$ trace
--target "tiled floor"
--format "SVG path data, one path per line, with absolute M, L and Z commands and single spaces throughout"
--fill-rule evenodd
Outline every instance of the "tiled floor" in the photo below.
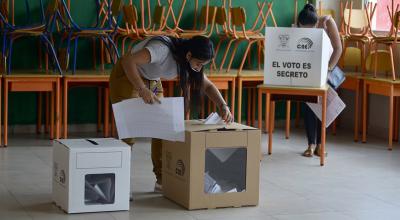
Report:
M 386 140 L 369 138 L 369 144 L 353 143 L 351 132 L 344 132 L 334 137 L 328 135 L 328 157 L 325 167 L 320 167 L 318 158 L 305 158 L 300 155 L 305 147 L 305 138 L 302 130 L 294 130 L 289 140 L 285 140 L 281 131 L 277 130 L 275 135 L 273 154 L 269 156 L 265 156 L 261 164 L 260 205 L 255 207 L 192 211 L 188 211 L 157 194 L 152 193 L 154 180 L 149 152 L 150 152 L 149 142 L 144 140 L 138 143 L 134 150 L 132 185 L 134 199 L 129 212 L 116 212 L 66 215 L 51 203 L 51 175 L 52 153 L 51 142 L 29 135 L 21 135 L 12 137 L 8 148 L 0 150 L 0 220 L 51 219 L 62 220 L 66 219 L 103 220 L 148 219 L 227 219 L 231 220 L 238 219 L 293 219 L 297 220 L 306 219 L 342 220 L 353 219 L 369 219 L 374 220 L 381 219 L 400 219 L 400 155 L 399 144 L 395 142 L 394 151 L 386 151 Z M 263 135 L 263 151 L 266 149 L 266 136 Z

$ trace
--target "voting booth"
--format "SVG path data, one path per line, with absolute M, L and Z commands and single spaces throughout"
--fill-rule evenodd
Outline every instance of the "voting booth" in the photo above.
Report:
M 201 120 L 185 121 L 185 142 L 168 141 L 164 140 L 163 145 L 162 161 L 163 165 L 162 177 L 163 192 L 164 196 L 190 210 L 197 209 L 229 207 L 253 206 L 258 205 L 259 197 L 260 144 L 261 138 L 261 130 L 235 123 L 228 125 L 205 124 Z
M 63 139 L 54 141 L 53 158 L 53 179 L 52 183 L 53 189 L 53 200 L 55 204 L 68 213 L 96 212 L 105 211 L 129 210 L 130 176 L 130 168 L 131 148 L 126 144 L 120 140 L 109 138 L 101 139 Z
M 316 87 L 321 87 L 326 84 L 327 80 L 328 66 L 331 55 L 333 51 L 330 39 L 323 29 L 311 28 L 300 28 L 266 27 L 265 39 L 264 84 L 270 85 L 285 86 Z

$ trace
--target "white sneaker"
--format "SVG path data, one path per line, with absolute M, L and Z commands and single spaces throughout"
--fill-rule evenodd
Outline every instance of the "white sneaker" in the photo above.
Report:
M 154 192 L 157 193 L 162 193 L 162 185 L 157 183 L 155 183 Z

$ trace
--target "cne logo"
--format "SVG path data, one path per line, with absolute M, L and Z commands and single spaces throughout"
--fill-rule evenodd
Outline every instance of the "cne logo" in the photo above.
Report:
M 182 160 L 180 159 L 178 160 L 177 161 L 176 166 L 175 173 L 180 176 L 184 176 L 185 170 L 185 166 Z
M 297 45 L 297 49 L 306 50 L 307 50 L 311 49 L 313 45 L 313 41 L 309 38 L 302 38 L 298 41 Z

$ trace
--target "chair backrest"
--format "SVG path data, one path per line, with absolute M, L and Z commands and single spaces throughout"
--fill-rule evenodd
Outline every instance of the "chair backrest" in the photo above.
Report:
M 391 60 L 389 51 L 385 50 L 378 50 L 377 57 L 377 69 L 378 73 L 390 73 L 391 71 Z M 373 72 L 375 67 L 375 52 L 374 50 L 370 52 L 366 59 L 366 70 L 369 72 Z
M 215 22 L 215 18 L 217 11 L 217 7 L 213 6 L 209 6 L 208 9 L 208 18 L 206 18 L 207 11 L 207 7 L 205 6 L 203 6 L 201 10 L 200 19 L 200 24 L 204 25 L 205 24 L 213 24 Z
M 138 21 L 138 15 L 136 7 L 133 5 L 124 5 L 123 8 L 123 14 L 124 20 L 127 24 L 132 25 L 136 25 Z
M 361 67 L 361 51 L 359 48 L 353 47 L 348 47 L 346 48 L 342 58 L 344 62 L 344 67 Z
M 221 25 L 225 25 L 227 22 L 227 17 L 225 7 L 218 7 L 217 9 L 215 23 Z
M 8 1 L 4 0 L 0 1 L 0 12 L 4 17 L 4 18 L 8 20 L 9 13 L 7 12 L 9 12 L 8 9 Z
M 365 9 L 345 9 L 344 12 L 344 19 L 345 25 L 349 26 L 351 28 L 360 29 L 367 28 L 368 26 L 368 20 L 367 16 L 366 11 Z
M 114 15 L 114 17 L 119 15 L 123 6 L 123 1 L 119 0 L 113 0 L 112 2 L 111 11 L 113 17 Z
M 165 16 L 164 18 L 165 10 L 165 6 L 160 5 L 156 5 L 154 9 L 153 20 L 153 24 L 161 26 L 163 26 L 163 25 L 165 21 Z
M 242 27 L 246 22 L 246 16 L 245 11 L 243 7 L 233 7 L 235 8 L 230 8 L 231 20 L 231 25 L 233 25 L 233 27 Z

